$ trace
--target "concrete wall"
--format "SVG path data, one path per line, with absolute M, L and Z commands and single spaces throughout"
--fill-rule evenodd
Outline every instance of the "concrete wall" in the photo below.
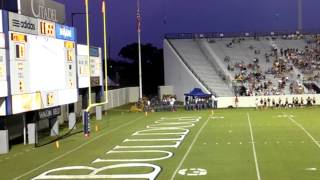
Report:
M 104 107 L 104 110 L 106 110 L 120 106 L 130 103 L 135 102 L 137 102 L 139 98 L 139 87 L 127 87 L 129 88 L 124 88 L 112 90 L 108 91 L 108 105 L 107 103 Z
M 175 50 L 171 48 L 167 40 L 164 40 L 164 63 L 165 85 L 168 86 L 173 86 L 174 88 L 173 94 L 177 96 L 177 100 L 182 101 L 184 100 L 184 93 L 190 92 L 193 88 L 200 88 L 204 91 L 206 92 L 206 89 L 198 80 L 192 73 L 179 57 L 175 51 Z
M 256 99 L 257 97 L 259 101 L 260 104 L 260 99 L 263 98 L 263 99 L 266 98 L 267 99 L 268 97 L 272 100 L 274 98 L 276 103 L 277 103 L 279 98 L 281 98 L 281 102 L 284 103 L 286 98 L 288 98 L 289 103 L 291 103 L 293 97 L 298 97 L 300 103 L 300 98 L 303 97 L 305 105 L 306 103 L 306 99 L 311 96 L 311 100 L 314 97 L 316 97 L 316 105 L 320 105 L 320 95 L 318 94 L 306 94 L 302 95 L 289 95 L 273 96 L 256 96 L 242 97 L 238 97 L 239 100 L 238 107 L 255 107 Z M 235 106 L 235 97 L 218 97 L 218 108 L 226 108 L 230 106 L 236 107 Z
M 158 89 L 158 94 L 159 98 L 162 98 L 164 94 L 165 95 L 174 95 L 174 90 L 173 86 L 159 86 Z

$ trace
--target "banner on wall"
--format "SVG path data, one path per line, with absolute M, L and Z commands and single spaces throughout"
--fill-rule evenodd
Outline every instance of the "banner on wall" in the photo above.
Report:
M 73 27 L 63 26 L 65 25 L 56 24 L 55 31 L 56 29 L 56 38 L 59 39 L 71 41 L 75 41 L 76 37 L 75 39 L 75 29 Z
M 63 4 L 50 0 L 19 0 L 20 2 L 19 12 L 24 15 L 42 19 L 55 22 L 60 22 L 58 23 L 64 24 L 65 22 L 65 7 Z
M 19 32 L 28 34 L 32 34 L 37 35 L 38 33 L 38 20 L 34 18 L 21 15 L 14 13 L 9 12 L 9 31 Z

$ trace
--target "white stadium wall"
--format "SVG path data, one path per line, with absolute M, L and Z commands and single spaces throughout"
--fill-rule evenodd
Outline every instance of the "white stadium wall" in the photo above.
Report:
M 188 93 L 189 92 L 194 88 L 201 88 L 204 92 L 209 93 L 207 90 L 201 83 L 193 74 L 183 62 L 175 51 L 170 45 L 167 40 L 164 40 L 163 49 L 164 47 L 164 63 L 165 85 L 168 86 L 173 86 L 174 88 L 174 93 L 177 97 L 177 100 L 182 101 L 184 100 L 184 93 Z

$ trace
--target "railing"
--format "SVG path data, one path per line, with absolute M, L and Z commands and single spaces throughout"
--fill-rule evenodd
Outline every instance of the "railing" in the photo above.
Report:
M 228 74 L 228 73 L 223 66 L 218 63 L 219 59 L 216 59 L 213 55 L 211 50 L 210 47 L 207 47 L 206 41 L 204 42 L 200 40 L 197 40 L 197 43 L 200 48 L 200 49 L 205 56 L 208 61 L 215 70 L 220 78 L 230 87 L 231 87 L 232 79 Z
M 191 67 L 182 56 L 179 52 L 168 39 L 167 41 L 168 43 L 172 49 L 176 52 L 178 56 L 182 61 L 188 68 L 197 79 L 209 92 L 215 96 L 217 96 L 215 92 L 199 77 L 194 71 Z
M 279 31 L 259 32 L 213 32 L 207 33 L 209 32 L 199 33 L 171 33 L 165 34 L 165 38 L 168 39 L 188 39 L 207 38 L 221 38 L 226 37 L 224 38 L 241 37 L 248 37 L 275 36 L 282 36 L 286 35 L 295 34 L 297 33 L 297 31 L 283 30 L 285 31 Z M 318 34 L 320 33 L 320 29 L 309 29 L 298 32 L 300 33 L 306 35 L 311 35 Z

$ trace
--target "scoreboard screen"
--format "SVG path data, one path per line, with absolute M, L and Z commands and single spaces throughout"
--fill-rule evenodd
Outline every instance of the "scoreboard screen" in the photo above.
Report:
M 74 42 L 44 36 L 30 35 L 12 32 L 9 32 L 12 38 L 10 42 L 11 83 L 13 113 L 18 113 L 57 106 L 65 104 L 72 103 L 77 101 L 76 67 L 75 52 L 75 46 Z

